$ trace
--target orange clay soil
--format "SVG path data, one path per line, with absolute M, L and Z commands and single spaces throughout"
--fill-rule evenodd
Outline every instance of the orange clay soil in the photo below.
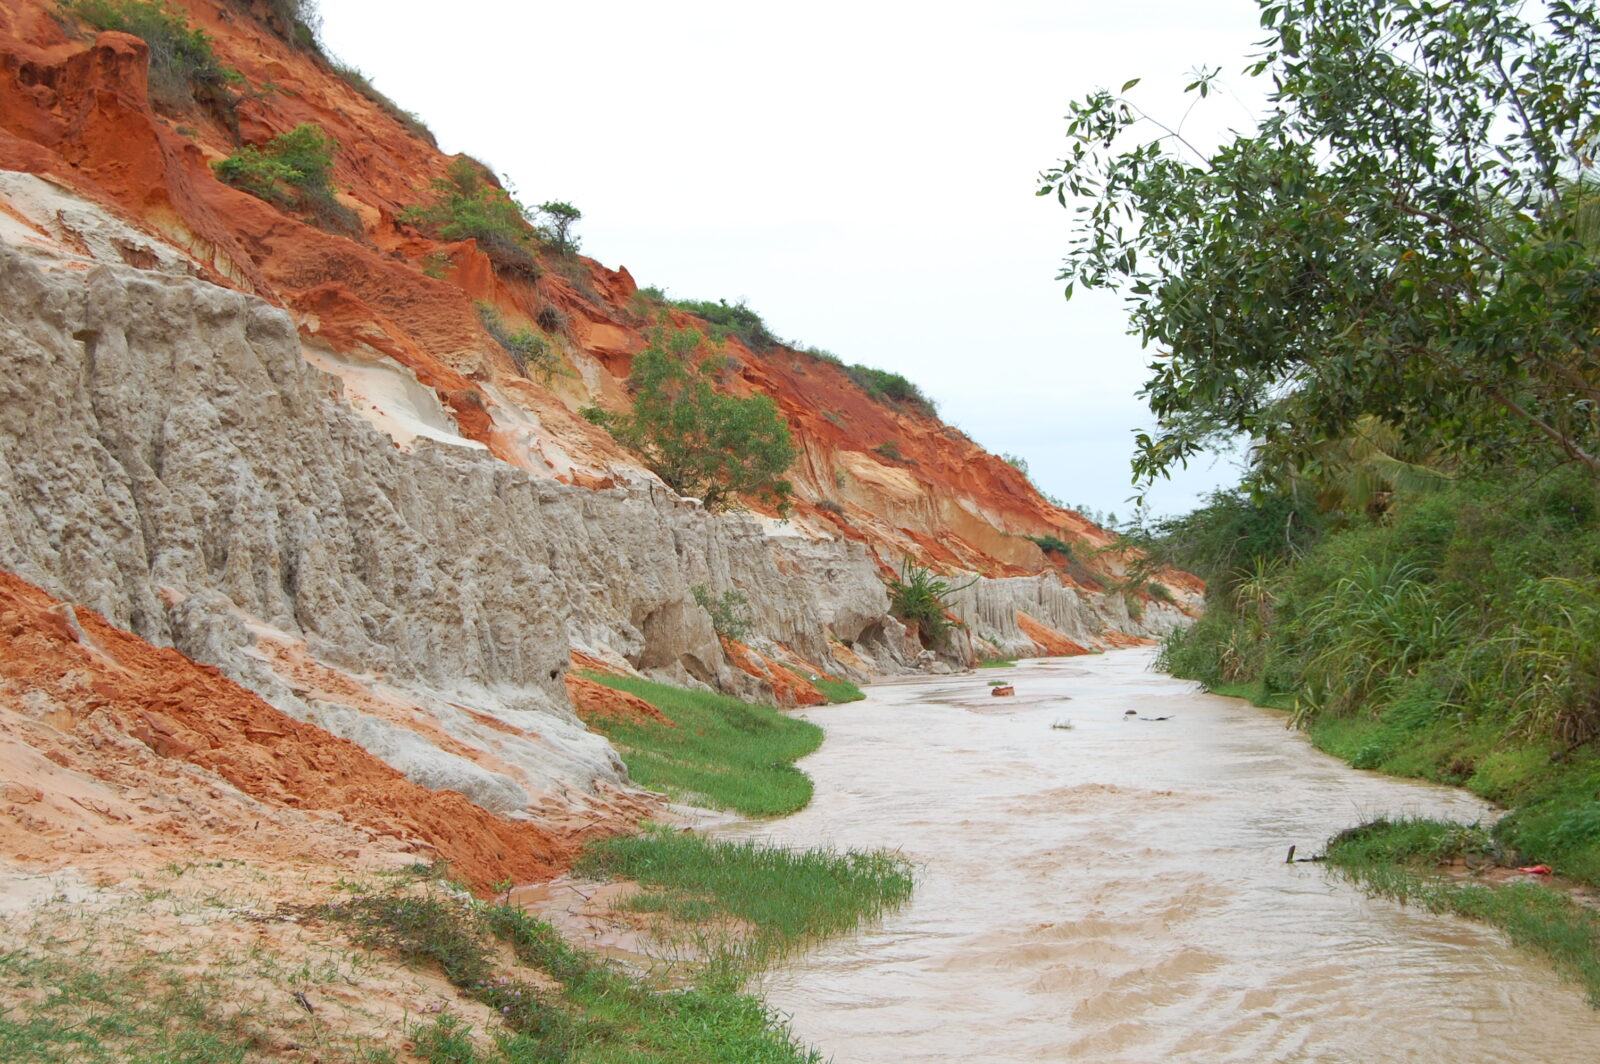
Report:
M 592 679 L 569 672 L 565 676 L 566 689 L 576 711 L 583 721 L 590 724 L 602 719 L 620 719 L 635 722 L 653 722 L 673 727 L 677 725 L 653 705 L 641 697 L 609 687 Z
M 769 684 L 780 705 L 792 707 L 821 705 L 827 702 L 827 698 L 807 679 L 781 663 L 733 639 L 723 636 L 720 641 L 728 661 L 743 672 Z
M 40 810 L 57 806 L 53 767 L 78 772 L 76 806 L 108 823 L 101 841 L 111 844 L 138 834 L 138 798 L 117 775 L 117 761 L 126 759 L 126 749 L 116 750 L 117 733 L 140 740 L 158 759 L 140 758 L 152 780 L 164 776 L 192 780 L 192 787 L 206 788 L 204 775 L 162 772 L 160 758 L 197 766 L 268 808 L 336 814 L 371 836 L 423 842 L 479 891 L 501 880 L 525 882 L 550 876 L 570 862 L 582 840 L 580 832 L 563 835 L 488 813 L 455 792 L 429 790 L 411 782 L 355 744 L 289 717 L 216 671 L 112 626 L 92 610 L 68 607 L 14 575 L 0 573 L 0 737 L 7 745 L 5 764 L 25 767 L 0 797 L 0 851 L 24 858 L 42 856 L 29 839 Z M 222 811 L 193 810 L 170 826 L 194 840 L 205 834 L 238 840 L 247 833 L 248 808 L 228 823 Z M 79 825 L 62 820 L 53 827 L 70 839 Z M 155 822 L 142 824 L 145 833 L 164 829 Z
M 1023 634 L 1038 646 L 1043 656 L 1075 656 L 1089 653 L 1088 649 L 1073 641 L 1064 634 L 1039 621 L 1023 611 L 1018 610 L 1015 614 L 1016 623 Z
M 136 37 L 91 31 L 59 16 L 55 0 L 10 0 L 0 12 L 0 167 L 49 175 L 187 251 L 210 279 L 259 294 L 290 310 L 308 341 L 353 356 L 392 358 L 436 391 L 464 434 L 506 461 L 580 485 L 609 486 L 611 471 L 637 462 L 575 411 L 591 403 L 616 409 L 627 401 L 623 381 L 655 315 L 636 301 L 637 286 L 627 270 L 541 252 L 542 274 L 535 281 L 497 271 L 474 241 L 440 242 L 398 220 L 406 207 L 429 200 L 429 181 L 444 174 L 451 158 L 334 73 L 325 59 L 292 45 L 268 24 L 271 5 L 170 0 L 210 35 L 220 62 L 242 73 L 252 90 L 228 109 L 196 105 L 178 114 L 157 114 L 147 100 L 147 48 Z M 731 390 L 772 395 L 791 425 L 801 455 L 789 475 L 799 488 L 797 519 L 937 566 L 1000 575 L 1041 572 L 1053 566 L 1026 535 L 1050 534 L 1097 549 L 1112 541 L 1101 528 L 1045 500 L 1021 473 L 934 416 L 872 399 L 839 367 L 784 346 L 754 353 L 730 338 Z M 351 236 L 330 233 L 215 179 L 210 163 L 308 121 L 320 125 L 339 145 L 332 179 L 342 202 L 359 216 L 362 231 Z M 495 306 L 509 328 L 522 328 L 544 315 L 562 320 L 552 341 L 585 372 L 560 374 L 548 385 L 522 377 L 478 321 L 479 301 Z M 1114 572 L 1122 563 L 1110 554 L 1094 555 L 1093 568 Z M 527 439 L 527 418 L 501 402 L 533 412 L 540 441 Z M 675 309 L 667 317 L 677 326 L 705 325 Z M 892 461 L 875 450 L 891 442 L 902 457 Z

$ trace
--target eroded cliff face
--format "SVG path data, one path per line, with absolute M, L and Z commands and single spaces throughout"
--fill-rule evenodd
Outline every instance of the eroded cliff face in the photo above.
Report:
M 490 817 L 550 825 L 630 822 L 642 808 L 613 749 L 574 714 L 568 695 L 595 696 L 566 673 L 573 659 L 791 705 L 820 701 L 808 678 L 825 671 L 860 679 L 915 667 L 950 667 L 977 656 L 1076 653 L 1160 634 L 1186 617 L 1176 606 L 1106 593 L 1123 566 L 1104 531 L 1043 499 L 1020 473 L 926 413 L 869 397 L 837 365 L 782 346 L 755 352 L 730 339 L 731 389 L 773 396 L 800 444 L 795 513 L 712 515 L 672 492 L 577 411 L 584 405 L 623 406 L 628 367 L 656 313 L 682 326 L 701 324 L 679 310 L 641 307 L 632 277 L 583 258 L 545 255 L 539 277 L 500 273 L 473 241 L 437 242 L 398 220 L 449 162 L 411 127 L 334 73 L 324 58 L 288 43 L 250 3 L 183 3 L 250 88 L 230 104 L 161 115 L 148 102 L 146 45 L 122 33 L 89 34 L 42 0 L 20 0 L 0 12 L 0 567 L 41 588 L 17 593 L 84 605 L 153 653 L 172 647 L 219 687 L 352 745 L 424 793 L 459 792 Z M 335 235 L 215 179 L 210 162 L 309 120 L 340 142 L 335 181 L 360 231 Z M 953 605 L 965 629 L 940 662 L 891 616 L 883 582 L 906 557 L 971 583 Z M 215 752 L 233 733 L 185 724 L 178 742 L 132 712 L 97 719 L 159 753 L 229 779 Z M 482 326 L 486 305 L 512 327 L 549 322 L 563 370 L 547 382 L 524 375 Z M 30 706 L 67 697 L 43 673 L 13 670 L 0 685 L 0 728 L 19 734 L 46 727 Z M 717 637 L 695 588 L 744 593 L 751 610 L 748 646 Z M 109 683 L 124 667 L 84 625 L 68 626 L 80 670 Z M 15 659 L 41 609 L 17 609 L 0 658 Z M 1076 546 L 1079 563 L 1042 553 L 1027 536 L 1049 534 Z M 1168 573 L 1181 606 L 1196 601 L 1198 585 Z M 558 863 L 571 839 L 549 836 L 546 857 Z

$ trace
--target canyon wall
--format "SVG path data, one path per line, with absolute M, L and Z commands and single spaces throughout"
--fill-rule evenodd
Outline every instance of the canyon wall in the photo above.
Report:
M 644 809 L 610 743 L 584 726 L 569 701 L 572 661 L 790 705 L 822 700 L 811 681 L 823 672 L 860 680 L 919 668 L 956 669 L 980 657 L 1080 653 L 1154 637 L 1185 621 L 1201 589 L 1184 574 L 1159 574 L 1166 594 L 1115 590 L 1128 564 L 1108 533 L 1040 495 L 1022 474 L 919 405 L 872 395 L 837 362 L 791 345 L 723 341 L 729 391 L 772 396 L 796 436 L 794 510 L 715 514 L 676 494 L 581 411 L 626 408 L 628 369 L 656 323 L 711 330 L 687 310 L 644 298 L 626 270 L 538 248 L 536 267 L 511 275 L 471 240 L 437 240 L 405 220 L 449 163 L 418 127 L 241 1 L 181 3 L 247 90 L 179 113 L 156 110 L 148 95 L 149 48 L 135 36 L 92 32 L 42 0 L 20 0 L 0 13 L 0 568 L 14 574 L 1 663 L 16 664 L 30 639 L 109 691 L 137 660 L 148 714 L 124 698 L 97 721 L 159 753 L 230 779 L 218 751 L 247 740 L 292 776 L 339 771 L 276 748 L 326 734 L 375 781 L 390 771 L 423 793 L 457 792 L 493 818 L 484 830 L 501 839 L 508 823 L 633 823 Z M 211 163 L 309 121 L 339 142 L 335 182 L 356 227 L 343 233 L 218 181 Z M 927 566 L 966 586 L 951 601 L 958 636 L 935 654 L 891 615 L 886 585 L 905 563 Z M 46 734 L 72 693 L 59 674 L 0 669 L 0 736 Z M 171 650 L 188 662 L 185 692 L 212 685 L 231 722 L 212 729 L 152 679 Z M 528 375 L 486 325 L 536 329 L 561 363 L 549 378 Z M 742 594 L 751 628 L 741 643 L 718 636 L 697 595 Z M 114 654 L 98 620 L 79 623 L 82 606 L 122 633 Z M 436 817 L 420 835 L 437 849 L 446 832 Z

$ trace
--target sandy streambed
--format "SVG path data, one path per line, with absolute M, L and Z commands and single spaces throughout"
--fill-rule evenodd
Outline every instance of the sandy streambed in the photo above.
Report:
M 1359 772 L 1317 752 L 1273 714 L 1149 671 L 1150 651 L 1135 650 L 873 688 L 867 701 L 807 712 L 829 732 L 822 749 L 800 763 L 816 780 L 816 800 L 795 817 L 730 829 L 787 844 L 900 848 L 922 866 L 919 888 L 910 905 L 871 930 L 823 946 L 762 982 L 767 1000 L 792 1016 L 797 1032 L 842 1063 L 903 1061 L 1592 1061 L 1600 1059 L 1600 1018 L 1578 988 L 1489 928 L 1365 897 L 1315 864 L 1284 864 L 1290 843 L 1311 854 L 1335 831 L 1380 812 L 1475 818 L 1486 807 L 1464 792 Z M 990 679 L 1014 681 L 1015 699 L 989 698 Z M 1125 710 L 1169 720 L 1125 720 Z

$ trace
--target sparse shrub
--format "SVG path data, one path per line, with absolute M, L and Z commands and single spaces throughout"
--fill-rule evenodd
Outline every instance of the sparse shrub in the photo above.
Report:
M 62 0 L 62 10 L 99 30 L 115 30 L 143 38 L 150 52 L 149 92 L 152 102 L 163 110 L 176 111 L 193 104 L 198 98 L 232 107 L 224 91 L 225 85 L 243 80 L 238 73 L 220 65 L 206 31 L 191 25 L 185 12 L 171 7 L 164 0 Z
M 546 333 L 553 335 L 564 331 L 569 323 L 567 315 L 554 305 L 546 304 L 540 308 L 535 317 L 535 321 L 540 329 Z
M 417 114 L 403 108 L 376 87 L 367 75 L 357 67 L 330 58 L 330 66 L 334 73 L 381 109 L 404 128 L 436 149 L 439 145 L 435 136 Z
M 538 374 L 547 386 L 561 367 L 560 357 L 546 337 L 527 329 L 512 331 L 504 322 L 496 308 L 487 302 L 480 302 L 476 305 L 479 317 L 485 329 L 508 354 L 516 365 L 519 373 L 526 377 L 532 372 Z
M 1015 468 L 1026 478 L 1031 478 L 1029 469 L 1029 465 L 1026 459 L 1020 456 L 1008 453 L 1002 453 L 999 457 L 1005 462 Z
M 825 420 L 836 427 L 843 428 L 846 426 L 846 421 L 840 414 L 835 411 L 829 410 L 824 410 L 822 415 Z
M 279 206 L 308 212 L 321 227 L 350 234 L 360 231 L 359 217 L 354 212 L 337 201 L 331 181 L 332 167 L 337 144 L 321 127 L 311 123 L 303 123 L 292 130 L 274 137 L 264 147 L 248 146 L 212 166 L 220 180 Z
M 546 201 L 535 208 L 536 215 L 541 219 L 540 232 L 543 239 L 562 255 L 576 254 L 580 243 L 572 229 L 582 217 L 582 211 L 566 201 Z
M 1046 534 L 1026 537 L 1042 550 L 1048 553 L 1055 553 L 1070 559 L 1074 557 L 1074 552 L 1071 544 L 1052 534 Z
M 708 612 L 714 629 L 718 635 L 741 642 L 748 637 L 752 627 L 748 599 L 742 592 L 733 589 L 725 590 L 720 596 L 712 593 L 707 586 L 702 584 L 691 588 L 695 602 Z
M 401 215 L 402 221 L 417 225 L 443 240 L 473 239 L 497 267 L 530 280 L 537 279 L 541 270 L 529 246 L 531 232 L 522 207 L 478 162 L 461 155 L 450 162 L 446 177 L 434 179 L 429 185 L 435 197 L 431 204 L 408 207 Z
M 1151 581 L 1146 586 L 1147 593 L 1154 599 L 1160 602 L 1171 605 L 1176 604 L 1175 596 L 1168 586 L 1159 582 Z
M 744 302 L 729 304 L 725 300 L 712 301 L 676 300 L 672 306 L 704 319 L 710 327 L 709 334 L 716 341 L 732 335 L 753 352 L 760 352 L 779 345 L 781 341 L 769 330 L 761 316 Z
M 892 461 L 901 462 L 906 461 L 897 442 L 893 440 L 888 440 L 877 445 L 872 449 L 881 456 Z
M 715 382 L 725 360 L 703 354 L 704 337 L 696 331 L 659 328 L 652 332 L 649 345 L 634 358 L 628 384 L 635 400 L 630 414 L 616 414 L 594 408 L 585 409 L 584 416 L 608 429 L 618 441 L 640 454 L 657 475 L 677 493 L 700 498 L 710 511 L 730 508 L 743 493 L 765 498 L 785 509 L 793 486 L 781 476 L 797 455 L 788 427 L 772 399 L 764 394 L 742 397 L 717 392 Z
M 903 622 L 915 624 L 924 646 L 938 646 L 943 642 L 953 624 L 946 615 L 950 598 L 976 581 L 954 587 L 928 569 L 907 559 L 902 565 L 900 576 L 888 584 L 892 614 Z
M 444 279 L 453 265 L 451 257 L 444 251 L 433 251 L 424 256 L 421 262 L 421 269 L 425 276 L 435 279 Z
M 937 405 L 913 383 L 900 374 L 858 364 L 847 367 L 846 372 L 869 396 L 880 402 L 906 406 L 930 417 L 937 416 Z
M 843 516 L 845 510 L 840 503 L 833 499 L 829 498 L 824 498 L 817 501 L 815 505 L 820 510 L 839 516 Z
M 800 349 L 800 353 L 812 359 L 829 363 L 842 368 L 844 364 L 840 357 L 827 350 L 812 346 Z

